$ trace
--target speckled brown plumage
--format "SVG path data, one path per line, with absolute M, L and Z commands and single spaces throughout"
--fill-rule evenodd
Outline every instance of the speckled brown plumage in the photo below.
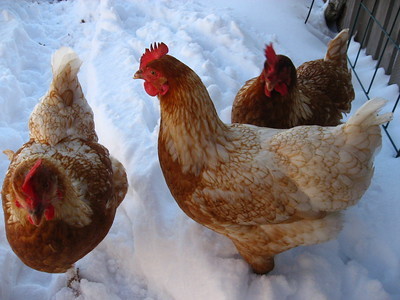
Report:
M 198 76 L 188 67 L 172 56 L 166 55 L 148 63 L 135 74 L 135 78 L 144 78 L 148 84 L 152 84 L 153 73 L 157 77 L 154 87 L 161 86 L 164 92 L 168 82 L 168 92 L 158 96 L 161 107 L 161 122 L 158 143 L 159 160 L 167 184 L 177 203 L 189 217 L 209 228 L 230 238 L 242 256 L 258 274 L 270 271 L 274 265 L 273 255 L 300 245 L 308 245 L 326 241 L 336 236 L 342 225 L 340 210 L 356 203 L 367 189 L 373 173 L 373 154 L 379 147 L 381 140 L 379 124 L 390 119 L 390 114 L 375 117 L 376 112 L 386 101 L 374 100 L 361 109 L 346 124 L 334 127 L 305 126 L 284 130 L 257 127 L 239 124 L 228 125 L 221 122 L 205 87 Z
M 290 128 L 295 126 L 304 125 L 334 126 L 339 124 L 343 113 L 348 113 L 351 108 L 351 103 L 355 96 L 351 80 L 351 73 L 348 69 L 346 52 L 347 48 L 348 30 L 343 30 L 329 44 L 325 58 L 304 63 L 296 69 L 288 57 L 280 55 L 281 59 L 286 60 L 285 65 L 291 68 L 292 78 L 287 95 L 282 95 L 274 90 L 268 98 L 264 92 L 265 79 L 261 75 L 246 82 L 236 95 L 232 108 L 231 121 L 235 123 L 251 124 L 258 126 L 276 128 Z
M 124 167 L 114 158 L 110 157 L 108 150 L 97 142 L 97 137 L 94 129 L 93 114 L 83 95 L 76 75 L 79 69 L 80 61 L 74 52 L 68 48 L 62 48 L 55 53 L 53 60 L 53 81 L 48 92 L 37 106 L 31 116 L 29 124 L 31 139 L 16 152 L 7 152 L 11 162 L 3 183 L 2 194 L 3 206 L 7 238 L 13 250 L 25 264 L 37 270 L 47 272 L 64 272 L 78 260 L 91 251 L 107 234 L 113 222 L 116 210 L 126 194 L 128 185 Z M 54 219 L 48 220 L 43 217 L 37 227 L 27 220 L 27 211 L 16 202 L 25 195 L 21 190 L 21 183 L 26 173 L 38 159 L 57 176 L 58 198 L 51 201 L 55 211 Z

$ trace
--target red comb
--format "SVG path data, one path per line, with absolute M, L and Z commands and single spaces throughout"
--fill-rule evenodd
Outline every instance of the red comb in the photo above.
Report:
M 270 65 L 274 65 L 277 61 L 277 56 L 273 47 L 272 43 L 270 43 L 270 44 L 266 46 L 265 51 L 265 56 L 267 60 Z
M 150 62 L 156 59 L 160 58 L 168 53 L 168 48 L 166 44 L 162 43 L 155 43 L 151 45 L 150 44 L 150 49 L 146 48 L 145 51 L 140 60 L 140 68 L 142 71 L 145 66 Z
M 41 164 L 42 163 L 42 159 L 38 159 L 34 165 L 30 170 L 26 176 L 24 182 L 22 186 L 22 191 L 26 194 L 31 197 L 33 196 L 33 191 L 31 186 L 29 183 L 29 182 L 32 177 L 36 172 L 38 168 Z

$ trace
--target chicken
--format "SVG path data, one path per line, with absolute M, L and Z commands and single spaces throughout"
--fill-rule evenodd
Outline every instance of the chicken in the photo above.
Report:
M 261 75 L 246 82 L 244 86 L 238 91 L 232 107 L 231 120 L 234 123 L 252 124 L 258 126 L 276 128 L 289 128 L 301 125 L 335 126 L 339 124 L 343 113 L 348 113 L 351 107 L 351 103 L 355 96 L 351 80 L 351 74 L 347 66 L 347 53 L 348 28 L 340 32 L 329 44 L 325 58 L 304 63 L 296 69 L 291 60 L 283 55 L 276 55 L 271 43 L 267 46 L 265 52 L 266 60 Z
M 16 255 L 28 266 L 39 271 L 54 273 L 65 272 L 78 260 L 91 251 L 107 234 L 113 222 L 117 207 L 124 198 L 128 187 L 125 170 L 121 163 L 109 155 L 109 151 L 103 146 L 99 144 L 94 125 L 93 113 L 84 96 L 77 77 L 81 62 L 72 49 L 63 46 L 52 56 L 53 80 L 48 91 L 35 108 L 29 119 L 30 140 L 14 153 L 10 150 L 5 151 L 11 161 L 3 183 L 2 196 L 6 234 L 8 241 Z
M 205 86 L 193 70 L 175 58 L 167 54 L 169 48 L 163 43 L 159 43 L 146 50 L 141 58 L 139 69 L 133 78 L 144 79 L 144 90 L 151 96 L 158 96 L 161 110 L 161 119 L 158 141 L 158 155 L 164 177 L 171 193 L 182 210 L 193 220 L 231 239 L 239 252 L 256 273 L 266 273 L 274 268 L 274 255 L 300 245 L 309 245 L 326 241 L 336 236 L 342 225 L 341 210 L 357 203 L 369 186 L 373 172 L 373 157 L 381 143 L 381 134 L 379 125 L 391 119 L 391 114 L 375 115 L 386 102 L 382 99 L 374 99 L 364 105 L 344 124 L 335 127 L 301 126 L 288 129 L 274 129 L 242 124 L 224 124 L 219 118 Z

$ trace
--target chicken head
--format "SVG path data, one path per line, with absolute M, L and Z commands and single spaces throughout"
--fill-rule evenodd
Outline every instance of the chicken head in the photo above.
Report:
M 271 98 L 271 94 L 274 90 L 284 96 L 288 93 L 290 86 L 295 83 L 296 79 L 296 69 L 290 59 L 283 55 L 276 55 L 271 42 L 271 44 L 267 45 L 265 51 L 265 55 L 266 59 L 263 70 L 261 75 L 265 81 L 265 85 L 264 90 L 266 96 Z
M 13 187 L 19 197 L 16 200 L 16 206 L 25 209 L 27 213 L 27 217 L 29 222 L 37 226 L 41 223 L 43 216 L 48 220 L 54 219 L 54 210 L 53 201 L 58 200 L 60 193 L 58 186 L 58 178 L 54 170 L 52 170 L 50 166 L 46 166 L 42 159 L 37 159 L 31 168 L 27 170 L 26 168 L 21 168 L 16 172 L 14 176 L 16 180 L 13 181 L 14 185 Z

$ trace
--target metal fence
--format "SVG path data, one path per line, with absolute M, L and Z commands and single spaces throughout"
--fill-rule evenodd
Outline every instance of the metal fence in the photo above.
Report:
M 395 83 L 400 84 L 400 49 L 399 45 L 400 35 L 400 1 L 396 0 L 387 0 L 383 1 L 375 0 L 349 0 L 346 4 L 346 8 L 339 25 L 344 28 L 350 28 L 350 36 L 355 36 L 355 40 L 361 44 L 357 54 L 353 60 L 348 58 L 349 64 L 365 95 L 368 100 L 370 99 L 370 94 L 379 68 L 384 67 L 386 74 L 390 74 L 390 79 L 388 83 Z M 356 68 L 362 49 L 366 49 L 367 54 L 372 55 L 373 59 L 377 60 L 375 70 L 370 81 L 366 82 L 361 80 Z M 382 126 L 390 141 L 394 148 L 396 157 L 400 157 L 400 141 L 396 141 L 392 133 L 393 128 L 390 128 L 390 122 Z M 394 113 L 400 101 L 400 93 L 392 106 L 392 112 Z M 306 23 L 314 3 L 313 0 L 311 4 L 309 13 L 306 19 Z

